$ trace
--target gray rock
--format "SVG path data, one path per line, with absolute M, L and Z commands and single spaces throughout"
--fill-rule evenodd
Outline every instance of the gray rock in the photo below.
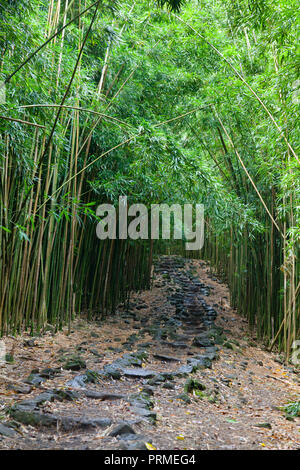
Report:
M 219 355 L 215 352 L 205 352 L 205 354 L 201 357 L 206 358 L 207 358 L 211 361 L 216 360 L 214 359 L 218 359 Z M 197 357 L 196 355 L 195 357 Z
M 10 427 L 0 423 L 0 435 L 6 437 L 13 437 L 17 435 L 17 432 L 15 430 Z
M 28 385 L 24 384 L 8 384 L 7 387 L 7 389 L 14 391 L 16 393 L 23 394 L 27 394 L 31 393 L 32 389 L 32 387 Z
M 79 375 L 66 382 L 66 386 L 69 387 L 77 389 L 78 388 L 84 388 L 86 384 L 84 378 L 86 377 L 83 375 Z
M 132 441 L 130 442 L 137 441 L 141 441 L 153 443 L 151 438 L 141 434 L 126 434 L 117 436 L 118 441 Z
M 122 441 L 120 444 L 120 449 L 124 450 L 128 450 L 132 451 L 137 450 L 147 450 L 147 448 L 144 441 L 140 441 L 132 442 Z
M 58 396 L 54 391 L 49 391 L 51 392 L 44 392 L 40 394 L 32 400 L 36 403 L 36 406 L 38 406 L 46 402 L 53 402 L 56 398 L 57 400 Z
M 153 402 L 149 395 L 145 393 L 141 393 L 139 394 L 135 394 L 130 396 L 128 400 L 131 406 L 147 409 L 151 409 L 153 406 Z
M 110 377 L 116 380 L 118 380 L 120 379 L 122 374 L 120 369 L 117 365 L 113 364 L 109 365 L 104 366 L 103 373 L 104 376 L 106 377 Z M 100 374 L 101 376 L 101 372 L 100 370 Z
M 121 358 L 116 360 L 114 364 L 115 364 L 121 368 L 121 369 L 125 367 L 140 367 L 142 364 L 142 360 L 131 355 L 127 353 L 127 355 L 125 355 Z
M 18 403 L 13 406 L 12 410 L 23 412 L 30 412 L 35 410 L 42 404 L 47 401 L 53 402 L 57 395 L 53 392 L 45 392 L 30 400 L 24 400 Z
M 74 429 L 94 429 L 99 427 L 101 428 L 105 428 L 109 427 L 112 423 L 111 419 L 107 418 L 99 418 L 91 419 L 83 417 L 76 418 L 70 417 L 64 417 L 60 418 L 57 418 L 57 422 L 60 427 L 65 431 L 70 431 Z
M 84 374 L 79 375 L 75 377 L 66 383 L 67 386 L 73 388 L 84 388 L 87 383 L 98 383 L 101 374 L 97 372 L 91 370 L 87 370 Z
M 209 346 L 211 347 L 206 347 L 205 350 L 206 355 L 208 353 L 217 353 L 219 351 L 219 347 L 217 346 Z
M 86 362 L 81 358 L 77 356 L 69 358 L 64 364 L 63 367 L 66 370 L 71 370 L 76 371 L 87 368 L 86 367 Z
M 156 374 L 156 372 L 148 369 L 138 368 L 133 368 L 131 369 L 127 368 L 123 370 L 123 372 L 126 377 L 133 378 L 150 378 L 155 376 Z
M 213 343 L 209 337 L 204 333 L 205 334 L 201 334 L 195 337 L 193 341 L 193 346 L 204 348 L 210 347 L 214 344 Z
M 181 362 L 181 360 L 175 357 L 171 356 L 169 356 L 161 354 L 153 354 L 153 357 L 162 361 L 169 362 Z
M 55 376 L 60 374 L 61 373 L 61 369 L 59 368 L 45 368 L 38 374 L 42 377 L 47 379 L 51 379 L 55 377 Z
M 96 356 L 96 357 L 103 358 L 104 356 L 104 355 L 100 353 L 95 349 L 90 349 L 90 352 Z
M 80 394 L 71 390 L 55 390 L 53 391 L 55 394 L 55 399 L 62 400 L 73 401 L 79 398 Z
M 136 407 L 132 407 L 131 410 L 137 415 L 147 419 L 151 422 L 153 423 L 156 422 L 157 417 L 156 413 L 150 410 L 144 408 Z
M 144 393 L 150 396 L 154 394 L 155 389 L 149 385 L 145 385 L 142 390 L 142 393 Z
M 172 390 L 175 389 L 175 384 L 168 382 L 164 383 L 162 386 L 163 388 Z
M 17 407 L 13 407 L 10 412 L 10 415 L 17 421 L 21 423 L 26 425 L 37 426 L 57 426 L 57 417 L 51 414 L 44 414 L 38 411 L 29 410 L 23 409 Z
M 192 365 L 182 365 L 174 374 L 175 376 L 180 377 L 184 377 L 188 375 L 193 372 L 194 372 L 194 366 Z
M 172 348 L 177 349 L 187 349 L 188 347 L 189 346 L 185 343 L 181 342 L 170 342 L 164 341 L 163 344 Z
M 27 379 L 24 382 L 27 384 L 35 386 L 39 386 L 40 384 L 46 380 L 46 379 L 40 376 L 39 374 L 35 373 L 31 373 Z
M 88 398 L 103 400 L 111 400 L 109 401 L 116 400 L 120 400 L 125 398 L 125 395 L 109 393 L 107 392 L 99 392 L 92 390 L 84 390 L 84 395 Z
M 151 386 L 159 385 L 164 382 L 166 381 L 166 377 L 162 374 L 156 374 L 155 376 L 149 379 L 147 383 Z
M 210 359 L 206 356 L 196 356 L 198 357 L 194 357 L 187 359 L 188 366 L 189 365 L 193 366 L 194 370 L 195 371 L 201 369 L 207 368 L 211 368 L 211 366 L 212 364 Z

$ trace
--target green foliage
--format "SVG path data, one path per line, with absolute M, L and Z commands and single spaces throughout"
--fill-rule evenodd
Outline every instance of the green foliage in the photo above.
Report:
M 300 401 L 296 401 L 298 402 L 292 402 L 284 406 L 285 412 L 287 417 L 300 417 Z
M 128 195 L 128 203 L 205 203 L 206 241 L 203 256 L 208 258 L 230 285 L 232 304 L 245 314 L 261 337 L 274 338 L 280 327 L 279 346 L 288 351 L 299 330 L 299 297 L 296 290 L 299 281 L 300 201 L 299 165 L 262 106 L 209 42 L 233 65 L 266 105 L 294 149 L 299 148 L 299 124 L 297 30 L 298 5 L 295 0 L 169 1 L 102 2 L 88 38 L 71 86 L 65 95 L 78 59 L 78 54 L 95 9 L 90 10 L 71 24 L 12 76 L 6 87 L 6 102 L 0 105 L 0 114 L 19 121 L 0 119 L 1 180 L 0 241 L 1 270 L 0 279 L 1 304 L 0 321 L 2 333 L 24 327 L 43 329 L 49 321 L 60 327 L 82 309 L 101 315 L 114 309 L 117 303 L 126 299 L 129 291 L 149 284 L 149 244 L 139 241 L 135 243 L 99 243 L 95 238 L 96 206 L 103 202 L 117 202 L 120 195 Z M 66 4 L 54 2 L 31 0 L 24 2 L 6 2 L 0 13 L 1 34 L 0 81 L 8 77 L 59 28 L 80 13 L 80 3 L 76 0 L 65 10 Z M 167 10 L 179 11 L 182 19 L 194 29 L 176 20 Z M 48 150 L 43 151 L 59 111 L 59 115 Z M 215 108 L 235 148 L 230 143 L 211 105 Z M 272 223 L 261 199 L 272 215 L 285 239 Z M 65 108 L 58 110 L 63 98 Z M 45 130 L 31 125 L 45 126 Z

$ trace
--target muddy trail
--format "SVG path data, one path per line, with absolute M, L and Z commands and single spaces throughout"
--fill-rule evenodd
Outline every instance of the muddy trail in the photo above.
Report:
M 213 275 L 205 262 L 165 256 L 155 262 L 153 289 L 133 295 L 128 305 L 120 307 L 115 316 L 99 322 L 82 319 L 74 322 L 70 336 L 62 332 L 55 334 L 49 325 L 47 334 L 37 337 L 5 338 L 6 362 L 0 363 L 0 449 L 124 449 L 132 450 L 149 449 L 166 450 L 189 449 L 300 449 L 299 418 L 287 417 L 282 409 L 285 404 L 299 399 L 300 374 L 292 367 L 285 366 L 278 355 L 267 352 L 248 329 L 247 324 L 229 305 L 229 293 L 227 287 Z

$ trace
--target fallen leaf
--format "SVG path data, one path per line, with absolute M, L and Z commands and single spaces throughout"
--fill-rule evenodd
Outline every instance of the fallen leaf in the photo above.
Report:
M 146 442 L 145 445 L 146 446 L 148 450 L 157 450 L 157 448 L 150 443 Z

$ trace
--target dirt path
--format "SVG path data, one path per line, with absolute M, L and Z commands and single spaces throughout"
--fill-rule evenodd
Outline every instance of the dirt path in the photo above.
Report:
M 249 332 L 245 321 L 228 306 L 229 293 L 227 287 L 211 275 L 207 263 L 172 257 L 161 257 L 156 265 L 153 290 L 134 295 L 128 307 L 119 309 L 116 316 L 101 322 L 76 321 L 69 337 L 62 333 L 54 334 L 50 331 L 44 336 L 33 338 L 27 336 L 5 339 L 7 358 L 14 361 L 0 364 L 0 449 L 141 449 L 154 447 L 159 450 L 196 449 L 300 449 L 299 418 L 287 420 L 281 407 L 290 401 L 299 400 L 300 375 L 296 371 L 279 363 L 276 354 L 267 353 Z

